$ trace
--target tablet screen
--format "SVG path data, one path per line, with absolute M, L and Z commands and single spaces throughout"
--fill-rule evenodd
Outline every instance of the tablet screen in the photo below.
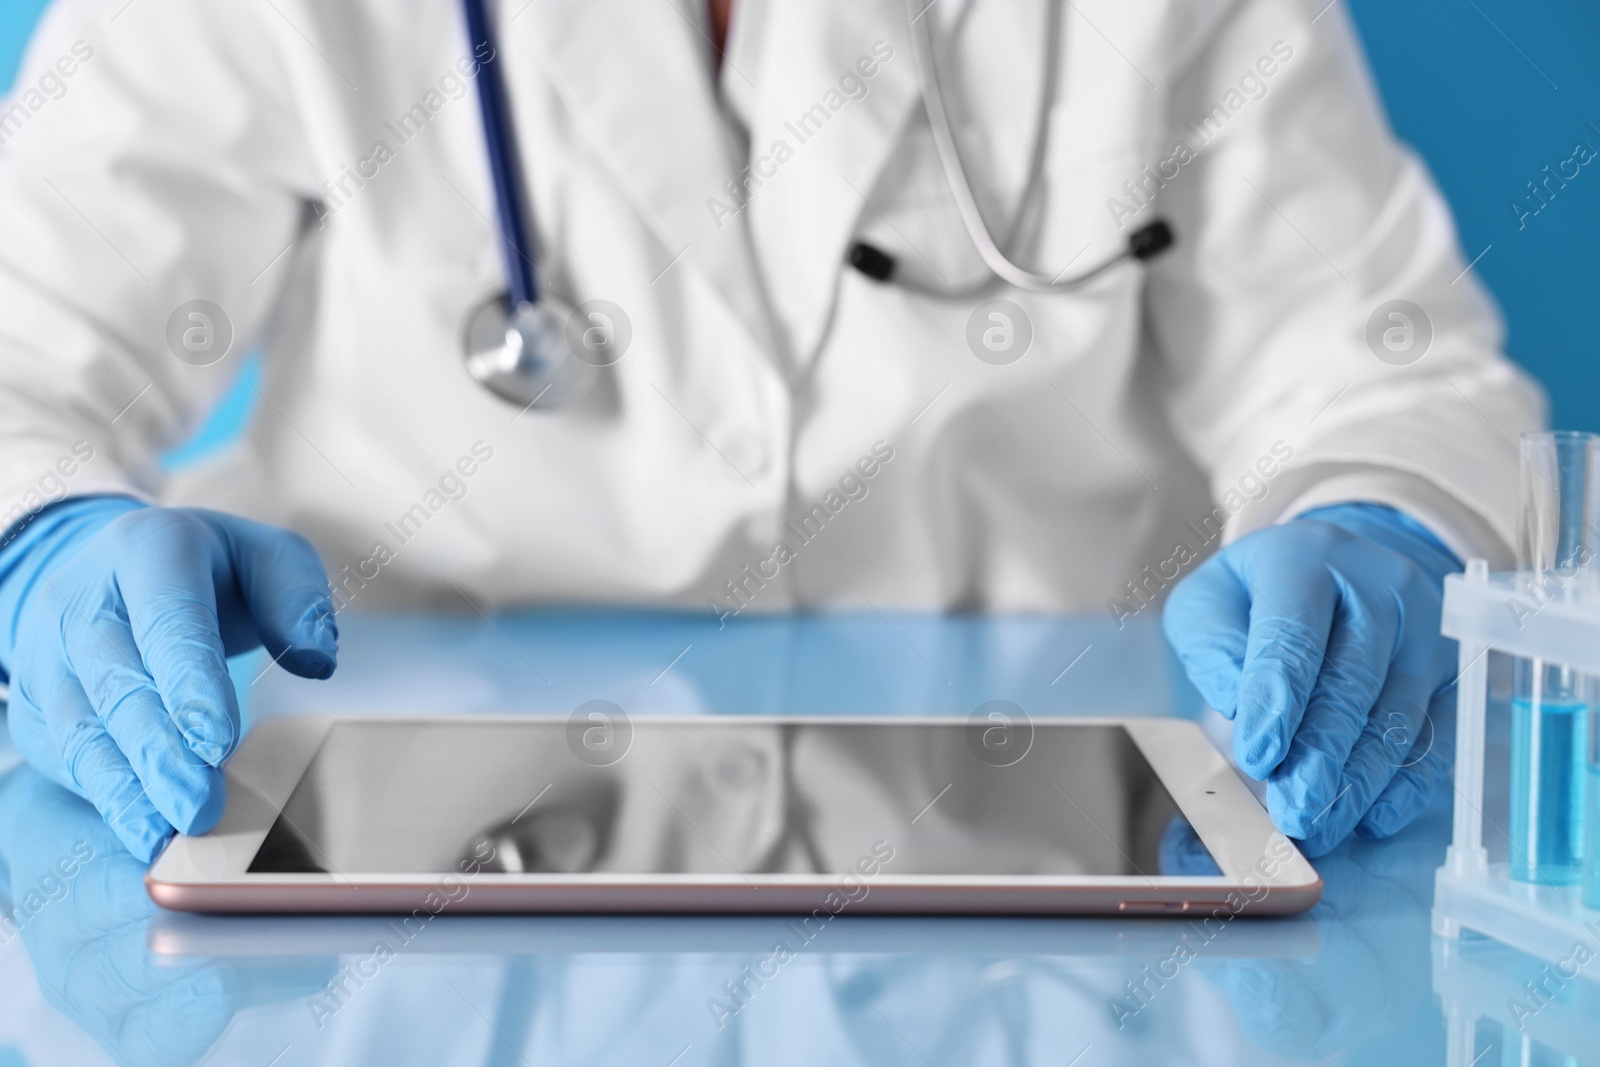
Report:
M 484 872 L 667 875 L 839 874 L 872 865 L 895 876 L 934 875 L 1061 876 L 1220 875 L 1220 871 L 1127 731 L 1120 726 L 1063 721 L 999 727 L 954 720 L 947 724 L 741 719 L 682 721 L 625 720 L 597 711 L 569 720 L 338 723 L 330 730 L 248 868 L 252 872 L 373 874 Z

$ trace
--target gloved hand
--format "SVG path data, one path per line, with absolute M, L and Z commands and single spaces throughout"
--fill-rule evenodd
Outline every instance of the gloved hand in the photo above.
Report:
M 1456 644 L 1440 636 L 1443 577 L 1462 565 L 1429 531 L 1394 509 L 1374 504 L 1345 504 L 1316 509 L 1289 522 L 1257 531 L 1224 548 L 1177 586 L 1163 613 L 1164 628 L 1193 682 L 1213 709 L 1235 722 L 1235 761 L 1249 776 L 1265 780 L 1268 810 L 1278 828 L 1314 857 L 1327 853 L 1353 830 L 1372 839 L 1395 833 L 1423 810 L 1432 791 L 1449 773 L 1453 736 Z
M 175 830 L 198 834 L 214 826 L 223 809 L 222 763 L 240 739 L 239 709 L 224 658 L 264 646 L 278 663 L 301 677 L 327 678 L 336 665 L 337 637 L 326 575 L 312 546 L 294 533 L 212 511 L 148 507 L 127 498 L 103 497 L 67 500 L 40 513 L 0 554 L 0 666 L 9 674 L 9 728 L 17 748 L 36 769 L 93 802 L 129 851 L 147 863 Z
M 1435 873 L 1443 860 L 1450 833 L 1451 804 L 1435 803 L 1393 844 L 1352 839 L 1316 864 L 1325 885 L 1320 902 L 1309 912 L 1321 944 L 1310 957 L 1228 958 L 1228 948 L 1200 953 L 1194 965 L 1228 992 L 1242 1031 L 1279 1061 L 1301 1062 L 1318 1055 L 1311 1050 L 1429 1047 L 1434 1039 L 1414 1037 L 1420 1008 L 1431 999 L 1432 937 L 1429 926 Z M 1411 1057 L 1388 1057 L 1416 1062 L 1430 1058 L 1420 1052 Z
M 12 932 L 18 929 L 43 999 L 66 1015 L 103 1047 L 115 1062 L 133 1067 L 187 1067 L 203 1059 L 239 1011 L 258 1005 L 288 1003 L 314 994 L 338 972 L 336 958 L 284 959 L 245 966 L 196 956 L 157 955 L 149 949 L 152 921 L 159 911 L 142 885 L 146 864 L 127 854 L 93 807 L 24 765 L 0 775 L 0 905 L 9 912 L 13 930 L 0 931 L 10 951 Z M 0 1054 L 0 1063 L 23 1063 L 22 1057 Z

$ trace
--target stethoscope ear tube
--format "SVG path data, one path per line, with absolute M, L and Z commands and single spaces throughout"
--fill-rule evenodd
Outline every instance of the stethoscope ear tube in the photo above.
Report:
M 876 282 L 899 285 L 913 291 L 943 299 L 963 299 L 978 296 L 1003 280 L 993 275 L 977 285 L 963 288 L 937 289 L 917 284 L 896 276 L 898 262 L 895 256 L 866 241 L 855 241 L 847 251 L 847 261 L 855 270 Z M 1080 287 L 1124 260 L 1148 261 L 1163 253 L 1175 243 L 1176 237 L 1169 223 L 1164 218 L 1158 218 L 1128 235 L 1123 250 L 1113 254 L 1074 277 L 1054 279 L 1050 291 L 1063 291 Z
M 520 194 L 524 186 L 518 169 L 519 159 L 496 39 L 483 0 L 462 0 L 471 51 L 480 63 L 477 95 L 500 225 L 499 233 L 512 309 L 537 303 L 540 294 L 533 267 L 526 208 Z
M 1011 260 L 989 231 L 976 202 L 944 102 L 931 26 L 924 0 L 905 0 L 914 62 L 924 109 L 937 155 L 958 214 L 972 244 L 991 273 L 1006 284 L 1027 291 L 1043 293 L 1062 292 L 1081 288 L 1119 263 L 1131 259 L 1145 262 L 1174 244 L 1174 233 L 1164 219 L 1157 219 L 1130 234 L 1123 249 L 1073 276 L 1043 274 L 1028 270 Z M 850 248 L 847 259 L 854 268 L 874 280 L 892 282 L 921 293 L 942 298 L 970 297 L 988 287 L 988 281 L 960 290 L 942 290 L 896 278 L 896 262 L 891 255 L 862 241 Z M 1047 90 L 1054 88 L 1059 60 L 1057 36 L 1060 0 L 1048 0 L 1050 17 L 1045 40 L 1043 84 Z M 1049 92 L 1040 105 L 1033 160 L 1022 202 L 1026 205 L 1038 178 L 1047 127 Z

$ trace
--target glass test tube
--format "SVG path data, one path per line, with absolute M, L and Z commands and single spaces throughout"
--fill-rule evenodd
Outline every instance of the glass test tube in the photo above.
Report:
M 1586 807 L 1585 784 L 1590 772 L 1590 721 L 1596 683 L 1582 672 L 1543 659 L 1516 659 L 1512 708 L 1510 873 L 1517 880 L 1552 885 L 1577 885 L 1584 874 Z M 1600 435 L 1574 432 L 1541 432 L 1522 435 L 1521 515 L 1518 568 L 1529 574 L 1528 596 L 1535 608 L 1549 601 L 1577 597 L 1600 569 L 1595 560 L 1600 538 Z
M 1585 811 L 1587 834 L 1583 864 L 1583 902 L 1588 908 L 1600 909 L 1600 703 L 1591 703 L 1589 719 L 1588 752 L 1586 780 Z

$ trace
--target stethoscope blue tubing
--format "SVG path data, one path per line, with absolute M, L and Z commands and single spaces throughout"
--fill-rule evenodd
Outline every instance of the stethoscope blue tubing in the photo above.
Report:
M 528 207 L 504 78 L 501 74 L 501 56 L 483 0 L 461 0 L 471 49 L 481 62 L 477 95 L 497 208 L 499 237 L 506 271 L 510 316 L 533 308 L 539 299 Z M 1037 276 L 1009 261 L 991 237 L 978 212 L 940 103 L 930 38 L 924 37 L 921 44 L 927 55 L 918 64 L 924 103 L 936 128 L 944 125 L 945 144 L 940 154 L 952 192 L 969 204 L 964 221 L 976 248 L 991 250 L 985 257 L 996 277 L 1035 291 L 1056 292 L 1080 288 L 1125 259 L 1148 260 L 1169 248 L 1175 239 L 1166 221 L 1160 217 L 1129 235 L 1125 248 L 1072 278 Z M 858 241 L 851 249 L 851 263 L 877 281 L 889 281 L 893 272 L 893 258 Z M 1026 204 L 1042 158 L 1048 108 L 1041 106 L 1034 165 Z M 972 296 L 978 289 L 940 291 L 895 278 L 896 283 L 944 299 Z M 861 251 L 870 252 L 877 265 L 857 261 Z M 1047 89 L 1055 83 L 1053 72 L 1043 81 Z M 917 0 L 907 0 L 908 10 L 915 14 Z
M 471 53 L 481 62 L 477 95 L 496 202 L 502 253 L 504 257 L 511 309 L 536 303 L 539 293 L 528 237 L 529 233 L 515 135 L 509 120 L 509 104 L 500 65 L 501 55 L 483 0 L 462 0 Z M 485 45 L 489 59 L 483 59 Z

